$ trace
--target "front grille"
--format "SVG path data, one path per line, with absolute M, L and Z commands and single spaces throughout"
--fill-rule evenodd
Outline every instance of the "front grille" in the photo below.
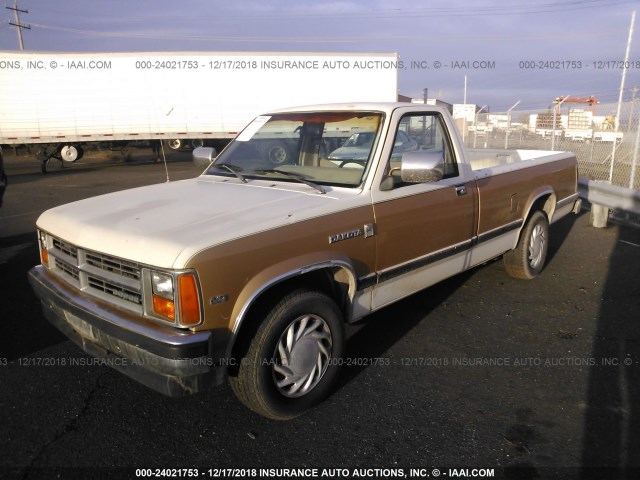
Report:
M 108 255 L 84 249 L 57 238 L 51 236 L 48 242 L 49 247 L 48 251 L 50 258 L 49 266 L 51 271 L 67 282 L 75 286 L 84 292 L 139 313 L 142 313 L 143 305 L 141 265 L 133 262 Z
M 77 258 L 77 248 L 74 246 L 55 238 L 54 238 L 52 243 L 53 243 L 54 248 L 73 258 Z
M 115 297 L 123 299 L 135 304 L 140 305 L 142 304 L 142 295 L 138 292 L 119 285 L 105 281 L 96 277 L 88 276 L 88 283 L 90 288 Z
M 80 277 L 78 268 L 77 268 L 66 263 L 55 257 L 55 267 L 61 272 L 65 275 L 70 277 L 79 282 Z
M 87 264 L 94 266 L 108 272 L 110 272 L 123 277 L 134 279 L 140 282 L 140 268 L 138 264 L 106 255 L 87 252 L 86 255 L 86 260 Z

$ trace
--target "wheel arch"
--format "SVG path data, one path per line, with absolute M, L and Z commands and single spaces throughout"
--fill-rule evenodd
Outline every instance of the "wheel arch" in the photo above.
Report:
M 523 220 L 518 232 L 513 248 L 516 248 L 518 242 L 531 216 L 537 211 L 541 211 L 545 213 L 550 224 L 555 213 L 557 201 L 557 197 L 555 192 L 551 186 L 545 185 L 534 190 L 530 195 L 527 201 L 527 207 L 525 215 L 522 218 Z
M 275 266 L 261 273 L 248 282 L 238 297 L 232 316 L 234 320 L 227 354 L 229 358 L 238 358 L 246 341 L 258 327 L 261 319 L 276 300 L 291 290 L 303 288 L 320 291 L 332 298 L 346 319 L 350 318 L 353 299 L 357 288 L 357 278 L 354 270 L 350 262 L 344 259 L 335 259 L 308 264 L 291 269 L 284 270 L 279 266 Z
M 539 187 L 532 191 L 527 200 L 527 204 L 528 208 L 526 214 L 523 218 L 526 222 L 533 212 L 540 210 L 546 213 L 548 218 L 551 219 L 555 212 L 557 200 L 557 196 L 553 188 L 547 184 Z

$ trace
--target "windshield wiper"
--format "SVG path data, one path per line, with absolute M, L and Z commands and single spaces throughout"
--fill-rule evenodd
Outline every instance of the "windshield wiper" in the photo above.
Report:
M 261 174 L 277 173 L 305 184 L 313 188 L 322 194 L 326 193 L 325 189 L 321 186 L 304 178 L 302 175 L 290 172 L 274 169 L 263 169 L 261 170 L 255 170 L 254 173 Z
M 218 164 L 213 164 L 214 167 L 221 168 L 226 170 L 230 172 L 238 178 L 243 183 L 247 183 L 246 179 L 243 175 L 238 172 L 242 170 L 242 168 L 235 165 L 225 163 L 222 163 Z

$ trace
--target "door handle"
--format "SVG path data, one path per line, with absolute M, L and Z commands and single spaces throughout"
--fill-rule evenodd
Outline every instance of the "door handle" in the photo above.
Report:
M 462 196 L 467 194 L 467 190 L 465 185 L 460 185 L 455 187 L 457 196 Z

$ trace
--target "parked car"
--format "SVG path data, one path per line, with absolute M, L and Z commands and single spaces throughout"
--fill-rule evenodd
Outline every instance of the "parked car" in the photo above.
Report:
M 341 147 L 335 150 L 329 155 L 329 159 L 339 166 L 344 166 L 350 164 L 364 164 L 368 159 L 377 132 L 367 131 L 353 133 L 349 138 Z M 398 131 L 396 138 L 392 155 L 399 156 L 406 152 L 417 150 L 418 146 L 417 142 L 413 140 L 403 131 Z

